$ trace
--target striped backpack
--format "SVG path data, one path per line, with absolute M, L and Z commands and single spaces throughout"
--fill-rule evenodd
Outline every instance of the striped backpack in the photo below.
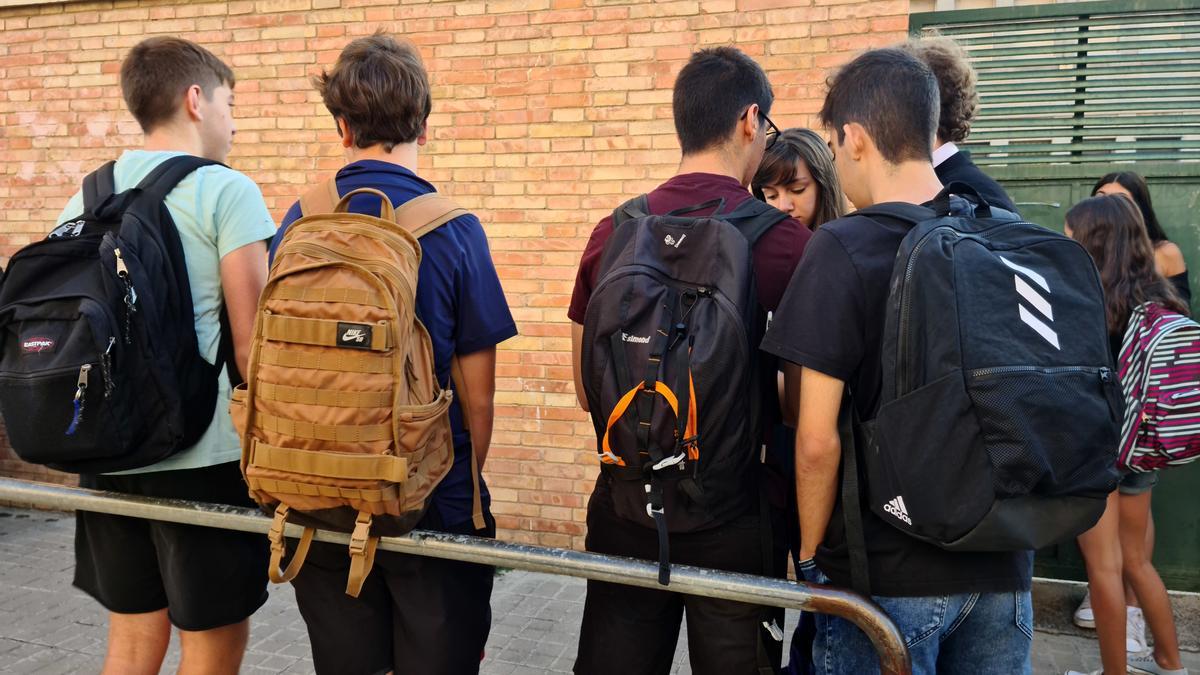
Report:
M 1148 303 L 1133 309 L 1124 337 L 1119 360 L 1119 372 L 1127 407 L 1123 423 L 1118 466 L 1136 472 L 1146 472 L 1170 466 L 1182 465 L 1200 458 L 1200 325 L 1186 317 L 1156 304 Z

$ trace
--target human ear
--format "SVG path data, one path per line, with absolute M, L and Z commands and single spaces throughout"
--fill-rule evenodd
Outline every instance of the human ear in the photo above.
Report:
M 200 121 L 204 118 L 200 108 L 201 104 L 201 100 L 204 96 L 202 89 L 199 85 L 192 85 L 186 91 L 184 97 L 184 106 L 189 118 L 195 121 Z
M 346 150 L 354 146 L 353 134 L 343 118 L 335 118 L 335 120 L 341 143 Z

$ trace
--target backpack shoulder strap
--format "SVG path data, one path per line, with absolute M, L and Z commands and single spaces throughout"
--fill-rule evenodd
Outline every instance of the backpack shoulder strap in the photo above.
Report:
M 647 195 L 643 194 L 625 202 L 615 210 L 612 215 L 612 223 L 614 229 L 626 221 L 650 215 L 650 209 Z
M 309 190 L 300 197 L 301 217 L 318 214 L 332 213 L 341 198 L 336 182 L 336 173 L 332 177 Z
M 429 193 L 409 200 L 395 210 L 394 221 L 419 239 L 449 221 L 465 215 L 470 215 L 468 211 L 447 198 L 437 193 Z
M 760 238 L 776 225 L 789 217 L 787 214 L 758 199 L 751 198 L 745 200 L 729 213 L 717 217 L 728 222 L 740 231 L 746 238 L 751 248 L 755 246 Z
M 83 194 L 85 211 L 93 214 L 98 206 L 115 193 L 115 161 L 110 161 L 86 176 L 83 183 Z
M 213 160 L 191 155 L 180 155 L 168 159 L 161 163 L 140 182 L 136 188 L 143 195 L 143 199 L 160 202 L 186 177 L 201 167 L 212 165 L 226 166 Z

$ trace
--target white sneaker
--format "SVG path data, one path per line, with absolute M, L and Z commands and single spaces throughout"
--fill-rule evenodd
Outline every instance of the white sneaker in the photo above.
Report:
M 1090 599 L 1090 591 L 1085 596 L 1073 615 L 1073 621 L 1078 627 L 1095 629 L 1095 618 Z
M 1145 634 L 1146 629 L 1144 616 L 1141 609 L 1137 607 L 1127 607 L 1126 636 L 1126 640 L 1127 652 L 1134 653 L 1139 653 L 1147 651 L 1148 647 Z
M 1134 673 L 1148 675 L 1188 675 L 1188 668 L 1183 668 L 1176 670 L 1167 670 L 1158 665 L 1154 658 L 1153 651 L 1147 650 L 1137 654 L 1129 654 L 1127 658 L 1128 669 L 1130 673 Z

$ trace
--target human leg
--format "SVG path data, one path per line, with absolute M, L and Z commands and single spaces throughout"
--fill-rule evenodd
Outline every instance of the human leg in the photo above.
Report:
M 1106 509 L 1096 525 L 1078 537 L 1079 546 L 1084 558 L 1100 647 L 1101 659 L 1105 671 L 1111 673 L 1122 673 L 1125 669 L 1125 633 L 1126 617 L 1121 570 L 1121 547 L 1119 537 L 1119 494 L 1115 491 L 1107 498 Z
M 376 570 L 367 577 L 357 599 L 344 593 L 350 563 L 347 546 L 314 542 L 298 575 L 292 582 L 300 612 L 307 628 L 316 672 L 322 675 L 373 675 L 389 671 L 393 662 L 392 635 L 392 601 L 383 575 Z M 388 554 L 379 551 L 376 560 L 377 566 Z
M 180 630 L 181 646 L 181 655 L 179 675 L 237 675 L 249 638 L 249 620 L 245 619 L 239 622 L 215 628 L 199 631 Z
M 1120 496 L 1120 537 L 1122 552 L 1124 577 L 1133 588 L 1137 597 L 1141 600 L 1142 611 L 1154 640 L 1154 659 L 1162 668 L 1177 669 L 1181 667 L 1176 629 L 1168 595 L 1164 584 L 1150 561 L 1149 552 L 1145 547 L 1150 512 L 1151 492 L 1130 495 Z
M 492 617 L 490 601 L 495 570 L 492 566 L 418 556 L 390 554 L 381 561 L 377 556 L 376 565 L 382 567 L 392 602 L 393 641 L 393 672 L 408 675 L 474 675 L 478 673 L 490 630 Z M 485 514 L 486 527 L 476 531 L 470 522 L 458 526 L 444 527 L 423 521 L 422 528 L 491 538 L 495 537 L 495 523 L 490 514 Z
M 134 614 L 109 613 L 108 641 L 102 675 L 156 675 L 159 671 L 169 645 L 171 627 L 165 608 L 157 611 Z
M 574 668 L 576 675 L 607 675 L 612 672 L 627 675 L 667 675 L 671 667 L 683 614 L 683 598 L 678 594 L 663 590 L 634 587 L 589 580 L 581 625 L 578 652 Z M 657 559 L 657 536 L 654 530 L 620 519 L 609 508 L 597 505 L 595 495 L 589 506 L 586 545 L 587 551 L 652 559 Z
M 948 616 L 949 625 L 943 633 L 937 661 L 937 672 L 949 675 L 968 672 L 978 675 L 1028 675 L 1032 673 L 1031 652 L 1033 633 L 1033 611 L 1030 591 L 973 594 L 958 602 L 964 596 L 952 596 L 952 608 L 959 607 L 958 615 L 951 620 Z

